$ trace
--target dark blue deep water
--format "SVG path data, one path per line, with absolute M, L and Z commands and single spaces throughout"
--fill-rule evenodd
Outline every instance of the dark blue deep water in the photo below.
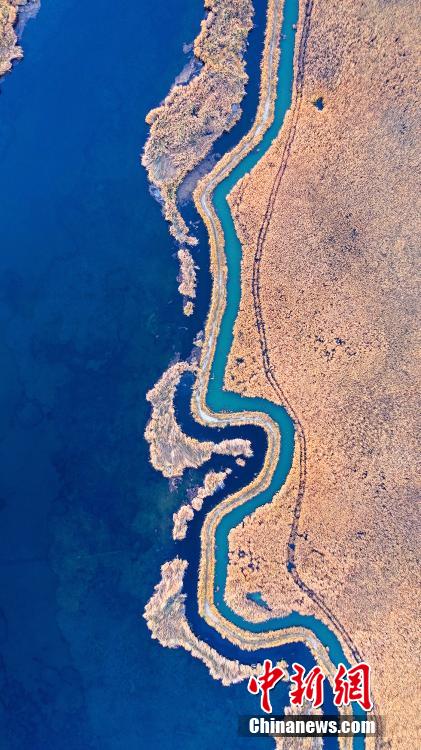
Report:
M 164 649 L 152 640 L 140 614 L 159 576 L 160 565 L 175 554 L 169 523 L 181 497 L 149 466 L 147 448 L 142 436 L 150 412 L 144 396 L 175 355 L 188 356 L 200 319 L 185 320 L 177 291 L 175 250 L 157 204 L 151 199 L 138 156 L 147 134 L 143 116 L 161 100 L 186 60 L 181 47 L 196 35 L 203 12 L 202 2 L 103 0 L 82 4 L 69 0 L 46 2 L 24 32 L 25 59 L 1 85 L 0 108 L 0 293 L 1 433 L 0 452 L 0 750 L 131 750 L 158 746 L 163 749 L 245 747 L 236 730 L 238 714 L 256 709 L 255 699 L 246 697 L 244 685 L 226 690 L 210 678 L 204 666 L 183 651 Z M 206 309 L 207 284 L 198 305 Z M 260 748 L 274 744 L 261 739 Z

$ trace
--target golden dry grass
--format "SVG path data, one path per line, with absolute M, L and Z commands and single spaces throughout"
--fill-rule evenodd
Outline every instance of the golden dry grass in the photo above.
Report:
M 186 362 L 179 362 L 170 366 L 164 373 L 155 385 L 147 394 L 147 399 L 152 405 L 151 417 L 145 431 L 145 437 L 150 446 L 150 460 L 155 469 L 162 472 L 163 476 L 169 478 L 181 476 L 186 468 L 198 468 L 211 458 L 212 454 L 250 457 L 252 453 L 250 441 L 239 438 L 227 439 L 218 442 L 208 441 L 200 441 L 185 434 L 177 423 L 174 404 L 176 390 L 182 376 L 186 372 L 195 372 L 195 366 Z
M 225 130 L 229 130 L 241 115 L 240 103 L 244 95 L 247 80 L 243 55 L 248 34 L 252 26 L 253 6 L 251 0 L 204 0 L 208 13 L 201 25 L 201 31 L 194 43 L 194 54 L 203 65 L 199 73 L 186 85 L 174 85 L 162 105 L 152 110 L 146 118 L 150 126 L 150 134 L 141 160 L 148 172 L 149 179 L 160 191 L 164 204 L 165 215 L 170 224 L 170 230 L 179 242 L 195 243 L 177 207 L 176 200 L 177 189 L 184 177 L 207 156 L 214 142 Z
M 419 572 L 419 518 L 416 507 L 418 481 L 419 285 L 417 242 L 419 235 L 419 130 L 417 105 L 419 5 L 412 0 L 385 3 L 380 0 L 345 1 L 340 7 L 319 0 L 314 6 L 305 59 L 303 94 L 295 131 L 263 246 L 257 277 L 270 363 L 306 439 L 306 477 L 302 508 L 295 543 L 295 565 L 301 579 L 329 607 L 373 669 L 374 694 L 379 713 L 385 717 L 384 747 L 413 748 L 417 702 L 407 700 L 417 683 Z M 295 115 L 291 111 L 278 138 L 251 175 L 246 177 L 232 194 L 232 207 L 243 248 L 242 301 L 226 380 L 241 392 L 277 399 L 264 373 L 252 291 L 253 264 L 259 233 Z M 276 503 L 262 509 L 232 535 L 228 588 L 237 608 L 259 616 L 238 592 L 239 581 L 244 592 L 257 589 L 276 611 L 298 610 L 326 617 L 288 577 L 285 565 L 294 504 L 294 473 Z M 240 549 L 260 564 L 242 571 L 238 555 Z M 313 103 L 322 96 L 324 107 L 320 112 Z

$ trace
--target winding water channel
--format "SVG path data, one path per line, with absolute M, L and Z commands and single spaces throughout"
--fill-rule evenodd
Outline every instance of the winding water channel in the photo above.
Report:
M 263 646 L 266 656 L 279 657 L 285 644 L 302 641 L 324 665 L 328 673 L 340 662 L 348 663 L 339 639 L 323 622 L 314 617 L 292 612 L 288 616 L 273 618 L 260 622 L 248 621 L 230 608 L 224 598 L 227 577 L 229 532 L 260 506 L 271 501 L 284 483 L 292 464 L 295 440 L 294 422 L 285 408 L 262 398 L 248 398 L 223 388 L 224 374 L 233 339 L 233 329 L 239 308 L 241 293 L 241 248 L 226 198 L 233 187 L 262 157 L 279 131 L 292 101 L 294 67 L 295 25 L 298 20 L 299 0 L 280 0 L 276 7 L 279 14 L 283 13 L 279 67 L 276 71 L 274 48 L 278 38 L 275 32 L 271 40 L 268 58 L 268 87 L 251 130 L 238 147 L 215 168 L 199 188 L 196 201 L 210 236 L 213 272 L 212 299 L 198 377 L 193 390 L 192 411 L 204 425 L 215 427 L 252 424 L 263 428 L 267 437 L 265 461 L 258 474 L 246 487 L 223 499 L 207 515 L 202 526 L 198 604 L 199 614 L 221 636 L 236 644 L 235 657 L 250 662 L 251 651 L 255 661 Z M 356 738 L 343 745 L 355 749 L 364 747 L 364 738 Z M 276 85 L 275 115 L 270 125 L 272 88 Z M 220 648 L 221 641 L 218 637 L 213 645 Z

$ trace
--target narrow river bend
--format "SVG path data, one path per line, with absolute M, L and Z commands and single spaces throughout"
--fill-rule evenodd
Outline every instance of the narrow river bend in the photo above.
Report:
M 258 507 L 271 501 L 284 483 L 292 464 L 295 440 L 294 422 L 285 408 L 262 398 L 248 398 L 223 388 L 224 375 L 233 338 L 233 329 L 239 308 L 241 293 L 241 248 L 226 197 L 235 184 L 258 163 L 281 128 L 286 114 L 291 105 L 293 92 L 295 31 L 299 10 L 298 0 L 285 0 L 283 10 L 279 2 L 278 11 L 282 13 L 281 52 L 278 72 L 273 64 L 273 50 L 268 57 L 268 78 L 274 83 L 278 73 L 274 117 L 270 125 L 270 93 L 249 133 L 233 151 L 231 158 L 224 157 L 222 168 L 218 163 L 196 194 L 196 203 L 207 225 L 213 254 L 213 291 L 199 373 L 193 391 L 192 411 L 205 426 L 216 427 L 250 424 L 263 428 L 267 436 L 265 461 L 257 479 L 215 505 L 202 523 L 200 560 L 190 547 L 189 560 L 196 568 L 200 564 L 198 617 L 192 607 L 188 607 L 189 620 L 193 618 L 196 633 L 199 615 L 205 620 L 208 628 L 200 627 L 201 635 L 219 651 L 249 663 L 263 656 L 275 658 L 297 658 L 293 643 L 301 642 L 315 653 L 324 652 L 324 657 L 334 667 L 340 662 L 348 663 L 339 639 L 321 620 L 294 612 L 285 617 L 272 618 L 258 623 L 246 620 L 230 608 L 224 597 L 227 577 L 229 532 Z M 364 746 L 363 738 L 356 738 L 347 745 L 355 750 Z M 236 648 L 227 649 L 218 636 L 236 642 Z M 190 574 L 187 586 L 191 596 L 197 579 Z M 311 3 L 307 3 L 305 10 L 310 24 Z M 188 534 L 197 533 L 197 523 Z M 217 633 L 214 639 L 210 633 L 213 627 Z

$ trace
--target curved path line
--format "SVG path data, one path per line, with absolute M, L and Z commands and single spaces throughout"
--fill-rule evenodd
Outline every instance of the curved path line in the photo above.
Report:
M 271 26 L 266 42 L 264 69 L 265 77 L 256 119 L 250 131 L 231 152 L 221 159 L 212 172 L 199 183 L 194 195 L 196 206 L 206 225 L 210 240 L 213 282 L 211 306 L 207 322 L 200 364 L 192 399 L 192 410 L 197 419 L 204 424 L 214 426 L 254 424 L 265 430 L 269 442 L 263 467 L 252 483 L 222 501 L 206 516 L 202 530 L 202 552 L 199 589 L 200 610 L 204 617 L 210 620 L 226 636 L 233 626 L 216 609 L 213 598 L 214 580 L 215 530 L 221 518 L 238 505 L 242 505 L 269 487 L 279 455 L 281 437 L 278 425 L 269 415 L 262 412 L 236 412 L 218 413 L 208 407 L 206 400 L 212 363 L 216 342 L 226 305 L 226 283 L 227 273 L 223 231 L 212 202 L 212 197 L 216 188 L 257 144 L 273 120 L 273 104 L 276 97 L 277 74 L 279 59 L 279 39 L 282 15 L 282 0 L 274 0 L 267 19 Z M 307 0 L 298 58 L 298 71 L 303 57 L 308 36 L 313 0 Z M 280 642 L 291 642 L 291 635 L 297 636 L 297 629 L 285 628 L 282 632 L 274 631 L 267 635 L 269 645 L 275 645 L 275 632 Z M 268 358 L 266 340 L 262 338 L 262 349 L 265 353 L 265 371 L 271 383 L 275 382 Z M 314 643 L 315 636 L 308 630 L 299 628 L 299 632 Z M 278 386 L 277 394 L 291 412 L 283 394 Z M 259 306 L 259 335 L 264 329 Z M 296 101 L 302 97 L 302 85 L 297 87 Z M 277 176 L 285 171 L 286 164 L 283 160 Z M 271 190 L 272 210 L 277 191 Z M 256 639 L 252 638 L 249 648 L 256 648 Z M 268 207 L 266 231 L 269 224 L 271 211 Z M 258 265 L 261 257 L 262 242 L 259 247 Z M 296 507 L 301 507 L 302 486 L 299 500 Z M 352 656 L 356 653 L 353 647 L 349 649 Z M 266 237 L 262 230 L 258 236 Z M 295 105 L 295 122 L 298 115 Z M 301 427 L 295 417 L 296 426 Z M 250 640 L 244 637 L 244 644 Z M 261 648 L 262 641 L 259 633 Z
M 279 40 L 282 16 L 282 0 L 270 0 L 263 62 L 260 99 L 255 121 L 250 131 L 233 150 L 222 158 L 211 172 L 198 185 L 194 194 L 195 203 L 209 234 L 213 283 L 210 309 L 207 321 L 200 363 L 192 397 L 192 412 L 200 423 L 211 426 L 244 425 L 254 424 L 265 430 L 268 442 L 264 465 L 259 473 L 247 487 L 227 497 L 206 515 L 201 532 L 201 556 L 198 592 L 199 613 L 211 627 L 241 648 L 250 651 L 267 647 L 272 648 L 299 641 L 308 646 L 332 683 L 336 667 L 319 638 L 307 627 L 285 627 L 277 630 L 256 632 L 238 626 L 223 616 L 215 604 L 214 593 L 216 530 L 222 518 L 236 507 L 243 505 L 270 487 L 280 453 L 281 437 L 278 424 L 266 413 L 260 411 L 214 412 L 206 402 L 217 339 L 226 305 L 227 268 L 223 230 L 212 201 L 215 189 L 259 142 L 273 121 L 279 59 Z M 282 158 L 270 195 L 268 204 L 259 233 L 253 268 L 253 297 L 265 375 L 281 403 L 285 405 L 294 422 L 300 454 L 300 479 L 289 542 L 293 546 L 296 538 L 305 485 L 306 465 L 306 446 L 303 428 L 281 389 L 270 362 L 260 296 L 260 264 L 264 245 L 276 198 L 294 138 L 302 99 L 305 64 L 305 55 L 314 0 L 307 0 L 303 10 L 302 30 L 297 58 L 293 101 L 290 112 L 290 123 Z M 348 633 L 319 596 L 302 581 L 296 569 L 294 547 L 290 545 L 288 555 L 288 569 L 295 583 L 321 610 L 341 639 L 352 659 L 359 661 L 361 657 Z M 344 738 L 340 747 L 353 747 L 353 738 Z
M 291 110 L 290 123 L 280 164 L 271 189 L 268 203 L 259 232 L 253 264 L 252 285 L 252 294 L 265 376 L 281 403 L 283 403 L 294 421 L 300 454 L 300 471 L 299 486 L 293 514 L 293 520 L 288 545 L 288 557 L 289 571 L 298 587 L 322 610 L 329 621 L 341 635 L 355 661 L 362 661 L 362 657 L 345 628 L 335 616 L 324 601 L 314 590 L 307 586 L 297 572 L 295 560 L 295 546 L 305 487 L 306 477 L 307 455 L 305 434 L 301 423 L 280 385 L 270 359 L 260 293 L 260 266 L 265 242 L 273 213 L 275 203 L 287 165 L 291 149 L 295 136 L 302 101 L 305 67 L 305 56 L 308 38 L 313 0 L 306 4 L 304 23 L 297 60 L 297 69 L 294 101 Z

